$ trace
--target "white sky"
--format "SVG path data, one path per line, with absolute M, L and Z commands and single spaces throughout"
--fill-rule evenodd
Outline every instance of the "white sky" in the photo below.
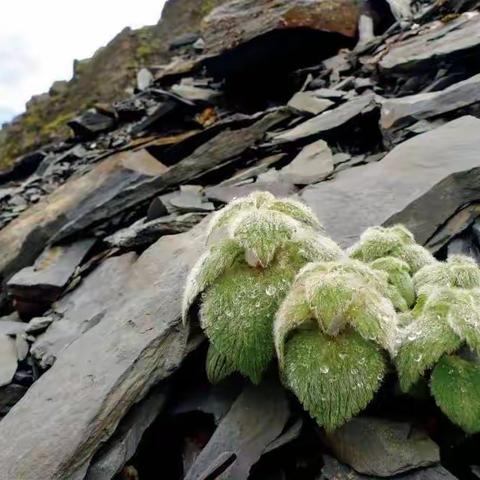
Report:
M 134 28 L 158 23 L 165 0 L 83 0 L 79 1 L 65 0 L 0 0 L 0 124 L 25 110 L 25 104 L 32 95 L 46 92 L 55 80 L 69 80 L 72 75 L 73 60 L 91 57 L 97 48 L 106 44 L 127 25 Z

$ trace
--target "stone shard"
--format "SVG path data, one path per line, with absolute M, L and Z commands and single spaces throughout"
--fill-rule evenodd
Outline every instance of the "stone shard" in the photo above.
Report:
M 318 137 L 333 130 L 343 126 L 352 120 L 366 112 L 376 108 L 375 94 L 367 94 L 348 101 L 335 109 L 324 112 L 296 126 L 289 130 L 271 136 L 272 143 L 276 144 L 300 141 L 304 141 L 316 136 Z
M 7 385 L 11 382 L 14 376 L 17 369 L 17 352 L 15 340 L 4 334 L 0 334 L 0 387 Z
M 447 23 L 439 22 L 429 26 L 423 33 L 393 44 L 379 62 L 379 68 L 384 75 L 401 74 L 407 74 L 411 72 L 421 72 L 427 70 L 433 71 L 443 64 L 450 63 L 461 64 L 466 61 L 475 61 L 480 51 L 480 15 L 476 12 L 468 12 Z
M 90 250 L 95 242 L 94 238 L 93 239 L 81 240 L 65 246 L 56 246 L 48 248 L 43 252 L 32 267 L 26 267 L 18 272 L 8 281 L 7 286 L 10 294 L 15 297 L 31 301 L 36 301 L 49 304 L 58 298 L 79 265 L 85 256 Z
M 100 205 L 106 206 L 114 198 L 130 188 L 133 189 L 147 179 L 165 172 L 165 166 L 145 151 L 140 152 L 125 152 L 114 155 L 104 160 L 85 175 L 72 179 L 40 202 L 27 210 L 14 221 L 0 231 L 0 272 L 3 278 L 8 278 L 19 269 L 32 264 L 43 249 L 63 227 L 79 218 L 85 218 Z M 118 211 L 114 209 L 108 209 L 106 218 L 117 215 Z
M 338 459 L 363 474 L 385 477 L 389 477 L 420 468 L 437 464 L 440 460 L 440 454 L 439 447 L 422 431 L 415 429 L 410 424 L 383 419 L 368 417 L 356 417 L 332 433 L 327 434 L 327 442 Z
M 113 117 L 100 112 L 95 109 L 90 109 L 81 115 L 68 122 L 68 125 L 72 130 L 75 135 L 81 138 L 93 138 L 98 134 L 113 129 L 115 125 L 115 120 Z
M 359 474 L 349 467 L 339 462 L 335 459 L 327 455 L 323 455 L 324 463 L 325 464 L 320 475 L 317 480 L 379 480 L 383 477 Z M 457 480 L 457 477 L 453 476 L 450 472 L 438 464 L 437 466 L 423 468 L 410 472 L 395 476 L 395 480 Z
M 441 91 L 424 93 L 393 99 L 389 99 L 383 102 L 381 112 L 380 126 L 389 134 L 394 131 L 409 126 L 420 120 L 427 119 L 468 106 L 472 104 L 480 102 L 480 73 L 468 79 L 454 84 Z
M 375 225 L 403 223 L 413 232 L 420 243 L 426 243 L 435 232 L 459 207 L 479 199 L 478 186 L 480 179 L 479 136 L 480 120 L 466 115 L 443 126 L 413 138 L 399 145 L 380 161 L 342 171 L 331 181 L 308 187 L 302 193 L 302 198 L 316 213 L 330 235 L 344 246 L 351 245 L 367 227 Z
M 319 182 L 325 179 L 333 172 L 334 168 L 332 152 L 325 141 L 319 140 L 303 148 L 299 154 L 286 166 L 280 170 L 280 178 L 284 179 L 287 183 L 298 185 L 307 185 Z
M 229 478 L 237 480 L 247 480 L 250 469 L 258 460 L 268 445 L 280 435 L 289 417 L 289 409 L 284 390 L 278 385 L 271 383 L 264 383 L 258 387 L 247 386 L 237 399 L 230 410 L 225 416 L 209 441 L 185 476 L 185 480 L 197 480 L 217 477 L 209 477 L 219 468 L 221 472 L 221 478 Z
M 108 310 L 119 304 L 126 297 L 123 287 L 127 282 L 132 266 L 137 258 L 136 253 L 129 253 L 124 255 L 106 259 L 89 275 L 83 281 L 77 288 L 60 299 L 53 307 L 53 311 L 59 319 L 53 322 L 44 333 L 40 334 L 32 346 L 32 355 L 45 367 L 53 364 L 58 355 L 69 345 L 80 336 L 100 322 Z
M 298 92 L 292 97 L 288 103 L 288 106 L 300 112 L 315 115 L 319 114 L 331 107 L 335 103 L 330 100 L 322 98 L 315 96 L 314 92 Z
M 157 389 L 152 392 L 143 400 L 139 404 L 135 405 L 122 421 L 112 437 L 107 443 L 94 457 L 86 475 L 84 480 L 110 480 L 115 476 L 134 454 L 145 430 L 152 424 L 163 408 L 167 399 L 166 389 Z
M 202 35 L 206 45 L 206 52 L 210 54 L 217 54 L 277 29 L 309 28 L 310 29 L 337 33 L 350 37 L 355 37 L 360 11 L 358 3 L 351 0 L 240 0 L 233 0 L 215 9 L 203 20 Z
M 187 273 L 198 258 L 204 244 L 205 225 L 201 225 L 188 233 L 163 238 L 147 250 L 132 266 L 129 277 L 121 287 L 126 297 L 110 308 L 100 322 L 63 351 L 55 365 L 38 380 L 16 406 L 0 423 L 0 459 L 2 479 L 43 480 L 83 480 L 93 455 L 112 434 L 120 421 L 132 405 L 144 397 L 151 387 L 175 371 L 189 350 L 187 330 L 180 325 L 180 301 Z

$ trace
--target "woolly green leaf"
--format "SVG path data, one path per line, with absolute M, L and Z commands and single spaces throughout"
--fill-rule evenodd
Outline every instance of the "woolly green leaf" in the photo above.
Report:
M 448 260 L 447 264 L 448 264 L 451 274 L 453 286 L 469 289 L 480 287 L 480 270 L 477 265 L 475 260 L 467 256 L 461 255 L 452 255 Z
M 430 252 L 422 246 L 417 244 L 408 245 L 398 249 L 393 255 L 403 260 L 409 265 L 412 274 L 414 274 L 423 267 L 430 264 L 436 263 L 436 260 Z
M 380 386 L 386 370 L 385 361 L 381 352 L 372 342 L 367 341 L 353 331 L 346 331 L 334 338 L 329 337 L 316 330 L 300 330 L 295 333 L 286 345 L 285 366 L 282 375 L 285 385 L 293 391 L 308 412 L 328 431 L 336 429 L 366 407 Z
M 302 231 L 297 231 L 290 243 L 307 262 L 332 261 L 341 259 L 344 255 L 343 250 L 332 240 L 317 233 L 313 233 L 307 230 L 300 230 Z
M 221 244 L 213 246 L 199 259 L 187 277 L 182 303 L 182 319 L 185 324 L 187 318 L 189 309 L 199 294 L 207 288 L 217 278 L 226 270 L 232 266 L 236 259 L 241 253 L 241 247 L 235 242 L 231 240 L 224 240 Z
M 403 344 L 401 346 L 395 360 L 399 376 L 400 384 L 401 389 L 406 392 L 418 381 L 425 371 L 433 367 L 443 354 L 454 352 L 461 346 L 462 342 L 461 338 L 455 334 L 445 320 L 445 315 L 438 307 L 437 311 L 432 310 L 424 314 L 420 318 L 408 325 L 405 332 Z
M 237 218 L 232 226 L 231 235 L 245 250 L 245 257 L 248 264 L 255 267 L 259 266 L 264 268 L 270 264 L 278 248 L 283 246 L 293 235 L 296 229 L 299 225 L 293 220 L 277 212 L 261 211 L 254 211 L 241 216 Z
M 215 384 L 219 383 L 230 375 L 235 372 L 235 368 L 232 363 L 228 361 L 226 357 L 222 355 L 210 344 L 208 349 L 206 361 L 206 369 L 207 377 L 210 383 Z
M 451 277 L 450 272 L 446 263 L 439 262 L 435 262 L 427 265 L 417 271 L 413 278 L 414 285 L 418 295 L 423 293 L 428 294 L 433 289 L 440 287 L 449 287 L 451 284 Z
M 400 310 L 404 311 L 415 303 L 415 292 L 412 279 L 410 275 L 410 267 L 406 262 L 394 257 L 384 257 L 374 261 L 370 264 L 372 268 L 384 271 L 388 274 L 388 282 L 394 287 L 395 291 L 390 290 L 390 297 L 395 306 Z
M 435 367 L 432 373 L 431 380 L 431 390 L 438 406 L 450 419 L 454 423 L 458 425 L 467 433 L 472 434 L 480 432 L 480 365 L 472 363 L 457 356 L 444 356 Z
M 281 300 L 284 298 L 296 273 L 302 266 L 293 261 L 289 263 L 283 261 L 280 266 L 275 262 L 265 269 L 253 269 L 243 262 L 239 262 L 219 277 L 204 294 L 200 317 L 202 327 L 214 348 L 230 362 L 236 369 L 256 383 L 260 382 L 262 374 L 273 357 L 273 321 Z
M 323 230 L 322 226 L 311 209 L 303 203 L 301 202 L 290 199 L 279 199 L 281 200 L 276 200 L 271 203 L 268 208 L 272 210 L 280 212 L 298 221 L 303 224 L 311 227 L 317 230 Z

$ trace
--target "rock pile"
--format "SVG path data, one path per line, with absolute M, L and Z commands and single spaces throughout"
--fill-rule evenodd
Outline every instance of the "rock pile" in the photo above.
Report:
M 346 248 L 370 225 L 403 223 L 439 258 L 462 252 L 480 261 L 480 2 L 474 0 L 416 1 L 266 1 L 234 0 L 215 9 L 204 19 L 202 31 L 183 36 L 170 47 L 179 54 L 164 67 L 139 72 L 137 93 L 123 101 L 79 113 L 69 124 L 73 134 L 69 140 L 48 145 L 19 159 L 13 168 L 0 174 L 0 275 L 2 279 L 0 337 L 0 480 L 214 479 L 338 479 L 392 477 L 406 479 L 477 479 L 479 437 L 464 437 L 427 399 L 399 397 L 398 405 L 373 404 L 366 413 L 330 435 L 324 435 L 273 377 L 255 388 L 237 376 L 217 386 L 209 386 L 204 372 L 205 340 L 197 330 L 180 324 L 180 303 L 186 275 L 204 249 L 206 217 L 232 199 L 258 190 L 300 198 L 314 210 L 332 238 Z M 380 398 L 395 389 L 394 380 L 386 379 Z

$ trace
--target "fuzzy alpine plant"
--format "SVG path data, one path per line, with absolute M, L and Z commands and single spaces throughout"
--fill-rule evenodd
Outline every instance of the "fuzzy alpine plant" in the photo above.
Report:
M 416 288 L 418 299 L 412 313 L 413 320 L 405 329 L 403 341 L 396 358 L 396 363 L 402 390 L 407 393 L 414 384 L 431 371 L 430 388 L 438 406 L 452 421 L 469 433 L 480 432 L 480 328 L 480 271 L 474 261 L 466 256 L 454 255 L 446 262 L 436 262 L 426 266 L 417 272 L 413 279 Z
M 307 265 L 298 275 L 289 293 L 283 302 L 276 317 L 274 328 L 275 345 L 284 384 L 292 391 L 317 422 L 327 430 L 334 430 L 366 407 L 380 386 L 387 367 L 386 352 L 394 353 L 397 335 L 397 316 L 394 307 L 388 297 L 387 273 L 370 268 L 367 264 L 351 259 L 343 259 L 338 261 L 320 262 Z
M 272 329 L 274 317 L 296 274 L 306 263 L 319 260 L 335 260 L 343 255 L 342 250 L 331 240 L 321 234 L 321 227 L 314 215 L 304 204 L 288 199 L 279 200 L 269 193 L 259 192 L 232 202 L 212 218 L 208 234 L 210 246 L 191 271 L 187 279 L 183 303 L 183 317 L 185 322 L 193 303 L 198 299 L 200 307 L 200 323 L 210 342 L 207 358 L 207 375 L 212 382 L 217 382 L 234 371 L 238 371 L 255 383 L 259 383 L 274 354 Z

